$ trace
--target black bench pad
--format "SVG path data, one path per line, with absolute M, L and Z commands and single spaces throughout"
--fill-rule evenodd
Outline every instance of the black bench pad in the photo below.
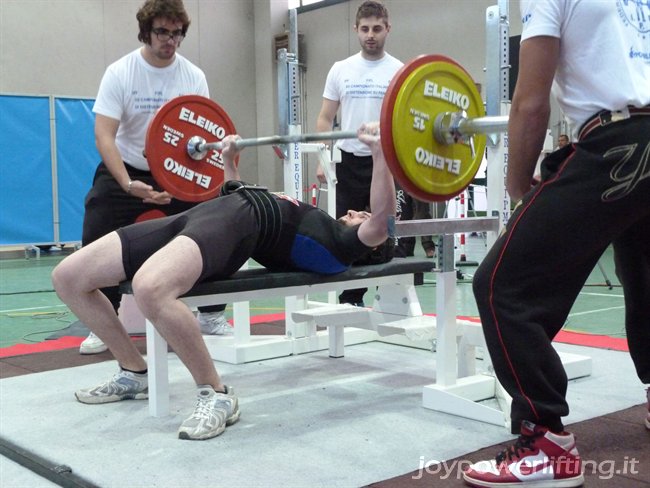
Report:
M 404 274 L 415 274 L 415 284 L 419 285 L 423 283 L 423 273 L 434 271 L 434 260 L 410 257 L 408 258 L 395 258 L 388 263 L 373 265 L 354 266 L 344 272 L 332 275 L 324 275 L 315 273 L 298 271 L 286 272 L 272 272 L 265 268 L 248 269 L 239 271 L 229 278 L 215 281 L 204 282 L 196 284 L 184 297 L 201 296 L 214 294 L 233 293 L 245 291 L 259 290 L 297 286 L 305 286 L 324 283 L 331 283 L 351 281 L 355 280 Z M 131 281 L 125 281 L 120 284 L 120 293 L 125 294 L 132 294 Z

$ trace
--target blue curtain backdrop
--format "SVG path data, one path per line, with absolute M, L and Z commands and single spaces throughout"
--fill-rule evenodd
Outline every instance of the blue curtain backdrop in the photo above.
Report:
M 100 158 L 94 142 L 94 116 L 92 109 L 94 101 L 90 100 L 68 99 L 60 98 L 55 100 L 58 181 L 59 225 L 60 238 L 61 242 L 72 242 L 81 240 L 84 207 L 83 206 L 85 196 L 92 184 L 92 179 Z
M 83 199 L 92 182 L 92 176 L 100 158 L 94 145 L 94 115 L 92 111 L 93 100 L 67 98 L 53 98 L 53 118 L 56 129 L 56 167 L 59 216 L 56 222 L 54 217 L 53 170 L 52 146 L 50 124 L 50 96 L 32 96 L 0 95 L 0 245 L 65 243 L 80 241 L 83 215 Z M 59 238 L 56 242 L 55 227 L 59 232 Z

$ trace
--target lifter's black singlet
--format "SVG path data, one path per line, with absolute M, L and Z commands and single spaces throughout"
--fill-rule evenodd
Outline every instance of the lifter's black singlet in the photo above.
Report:
M 344 271 L 357 259 L 371 251 L 357 237 L 358 226 L 350 227 L 344 226 L 320 209 L 283 195 L 275 195 L 282 215 L 282 225 L 280 239 L 272 251 L 253 255 L 254 259 L 271 270 L 297 269 L 325 274 L 334 274 Z

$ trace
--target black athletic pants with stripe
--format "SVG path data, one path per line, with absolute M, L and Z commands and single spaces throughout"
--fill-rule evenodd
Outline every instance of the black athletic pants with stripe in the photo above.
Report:
M 197 204 L 192 202 L 184 202 L 174 198 L 169 205 L 144 204 L 140 198 L 125 193 L 102 161 L 98 166 L 93 179 L 93 185 L 85 199 L 85 210 L 82 237 L 82 245 L 84 246 L 117 229 L 138 221 L 151 219 L 179 213 Z M 131 179 L 141 181 L 152 186 L 158 191 L 162 191 L 150 172 L 139 170 L 125 164 Z M 121 298 L 117 287 L 109 287 L 102 290 L 117 312 Z M 200 307 L 200 311 L 206 313 L 221 311 L 225 309 L 225 304 L 206 307 Z
M 542 180 L 523 199 L 510 218 L 505 230 L 488 253 L 474 276 L 473 286 L 488 348 L 498 379 L 513 399 L 511 411 L 512 433 L 518 433 L 522 419 L 557 431 L 564 429 L 561 418 L 570 412 L 566 400 L 567 378 L 560 359 L 550 342 L 563 326 L 580 291 L 606 248 L 613 243 L 617 275 L 625 296 L 625 325 L 631 356 L 641 383 L 650 384 L 650 116 L 637 116 L 593 130 L 582 140 L 550 154 L 542 163 Z M 597 402 L 602 393 L 595 389 L 592 400 Z M 588 320 L 597 321 L 599 316 L 595 315 Z

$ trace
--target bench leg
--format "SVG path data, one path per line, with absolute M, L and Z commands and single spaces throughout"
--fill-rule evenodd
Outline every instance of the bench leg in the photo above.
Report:
M 234 332 L 233 330 L 235 344 L 246 344 L 250 343 L 251 332 L 250 319 L 250 302 L 246 301 L 247 302 L 235 302 L 233 305 L 233 320 Z
M 305 310 L 308 308 L 308 299 L 307 295 L 300 295 L 298 296 L 291 296 L 285 297 L 285 321 L 286 337 L 293 339 L 297 339 L 314 335 L 316 330 L 315 324 L 312 321 L 309 326 L 305 323 L 298 323 L 293 320 L 292 316 L 293 312 Z
M 169 414 L 169 390 L 168 367 L 168 351 L 167 344 L 164 338 L 160 335 L 151 322 L 147 319 L 146 324 L 147 358 L 148 370 L 149 412 L 152 417 L 161 417 Z
M 329 352 L 329 357 L 334 358 L 340 358 L 344 357 L 344 326 L 328 326 Z

